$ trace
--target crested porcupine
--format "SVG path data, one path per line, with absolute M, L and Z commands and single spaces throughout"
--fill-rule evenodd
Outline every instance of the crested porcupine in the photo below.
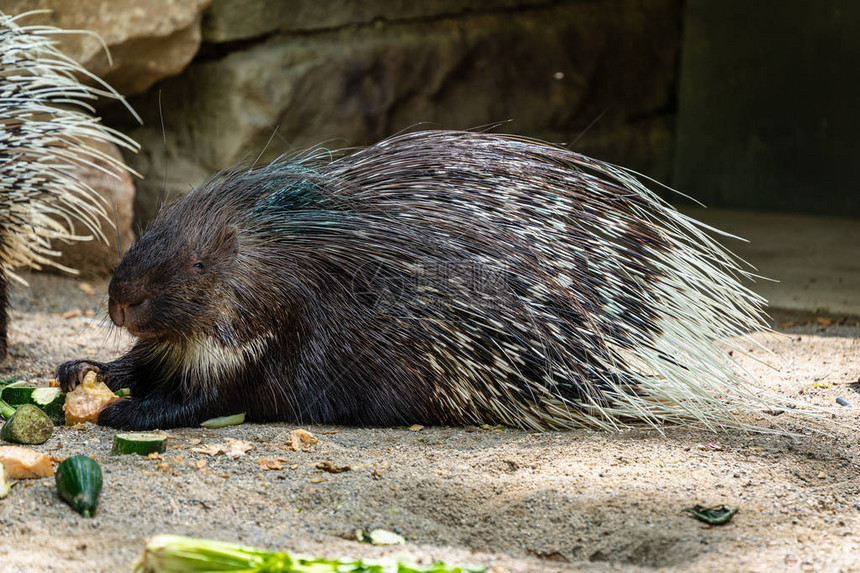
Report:
M 129 149 L 136 149 L 136 144 L 127 137 L 104 126 L 93 116 L 90 102 L 100 97 L 122 99 L 116 92 L 57 50 L 52 35 L 69 32 L 46 26 L 21 26 L 18 21 L 42 10 L 11 17 L 0 12 L 0 359 L 7 353 L 8 301 L 7 285 L 10 278 L 20 279 L 13 270 L 23 266 L 38 269 L 45 264 L 74 273 L 56 260 L 55 242 L 92 239 L 76 233 L 73 223 L 77 220 L 91 234 L 103 239 L 100 220 L 108 221 L 103 200 L 93 189 L 79 178 L 81 167 L 93 167 L 116 177 L 114 172 L 125 168 L 122 162 L 98 149 L 98 144 L 108 142 Z M 95 85 L 84 85 L 77 77 L 87 77 Z
M 746 274 L 735 258 L 703 232 L 704 226 L 671 208 L 625 170 L 549 144 L 510 136 L 468 132 L 428 131 L 397 136 L 354 153 L 333 157 L 323 151 L 257 168 L 238 168 L 218 175 L 162 212 L 122 259 L 109 286 L 109 315 L 138 339 L 130 352 L 112 362 L 71 361 L 58 368 L 62 388 L 73 388 L 88 370 L 98 370 L 111 388 L 130 387 L 131 395 L 101 412 L 99 423 L 121 428 L 144 429 L 191 425 L 213 416 L 246 412 L 249 420 L 373 425 L 495 423 L 538 429 L 596 426 L 615 429 L 633 420 L 654 424 L 699 421 L 712 428 L 744 425 L 733 416 L 733 404 L 746 410 L 762 401 L 747 390 L 718 341 L 762 327 L 761 300 L 738 282 Z

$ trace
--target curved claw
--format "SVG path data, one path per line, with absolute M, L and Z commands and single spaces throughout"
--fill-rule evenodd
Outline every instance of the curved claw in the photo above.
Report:
M 100 374 L 101 369 L 99 364 L 83 360 L 76 360 L 67 362 L 59 366 L 57 373 L 57 377 L 61 390 L 65 392 L 69 392 L 82 383 L 87 373 L 93 371 Z

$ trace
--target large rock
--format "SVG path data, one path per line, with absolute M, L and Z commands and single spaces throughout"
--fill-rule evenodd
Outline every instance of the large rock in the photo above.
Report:
M 474 12 L 503 11 L 517 12 L 524 7 L 552 4 L 554 0 L 452 0 L 392 1 L 318 0 L 213 0 L 211 7 L 207 10 L 204 21 L 204 38 L 206 42 L 223 42 L 248 39 L 278 32 L 303 32 L 321 30 L 330 30 L 347 26 L 357 26 L 375 23 L 458 16 Z
M 329 147 L 368 144 L 414 126 L 453 128 L 475 128 L 513 119 L 497 128 L 571 144 L 576 148 L 635 167 L 658 178 L 666 178 L 671 164 L 673 108 L 679 40 L 680 4 L 673 0 L 655 1 L 617 0 L 599 3 L 567 2 L 521 7 L 515 14 L 507 10 L 472 11 L 455 15 L 390 21 L 375 18 L 372 25 L 356 25 L 301 34 L 276 34 L 260 42 L 238 45 L 231 51 L 210 50 L 207 57 L 191 65 L 182 75 L 161 83 L 149 95 L 134 102 L 148 124 L 133 134 L 147 149 L 133 164 L 148 175 L 139 193 L 138 218 L 149 220 L 162 192 L 184 193 L 207 174 L 242 160 L 262 160 L 322 143 Z M 174 167 L 189 175 L 189 180 L 164 183 L 163 173 L 174 173 Z M 161 143 L 161 113 L 166 127 L 167 149 Z M 506 6 L 508 2 L 473 3 Z M 158 163 L 162 172 L 148 171 Z M 207 30 L 214 30 L 210 14 Z M 234 29 L 228 22 L 219 29 Z
M 60 28 L 91 31 L 95 34 L 68 34 L 56 36 L 61 50 L 125 95 L 142 92 L 159 80 L 177 74 L 186 67 L 198 50 L 201 42 L 201 26 L 202 12 L 211 0 L 114 0 L 107 2 L 100 0 L 0 0 L 0 11 L 12 16 L 33 10 L 49 9 L 51 14 L 35 14 L 20 22 L 24 24 L 49 24 Z M 110 50 L 111 62 L 105 54 L 105 45 Z

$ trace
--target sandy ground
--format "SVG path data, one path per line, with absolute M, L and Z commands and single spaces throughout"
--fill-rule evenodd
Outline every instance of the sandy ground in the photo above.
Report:
M 648 570 L 697 571 L 860 571 L 860 443 L 856 431 L 860 406 L 860 327 L 854 319 L 824 327 L 812 317 L 778 316 L 782 333 L 750 335 L 751 357 L 741 360 L 764 389 L 834 409 L 812 422 L 792 412 L 773 418 L 797 436 L 710 432 L 674 427 L 662 434 L 645 428 L 616 434 L 590 431 L 535 433 L 509 429 L 426 428 L 422 430 L 369 428 L 307 427 L 321 440 L 307 452 L 285 449 L 291 425 L 247 425 L 216 430 L 174 429 L 164 460 L 108 455 L 114 431 L 93 427 L 82 430 L 58 428 L 49 442 L 34 448 L 60 458 L 79 453 L 94 455 L 105 470 L 105 486 L 97 517 L 84 520 L 58 499 L 52 479 L 19 481 L 0 505 L 0 571 L 127 572 L 149 536 L 164 532 L 216 538 L 269 548 L 333 556 L 371 557 L 407 551 L 420 559 L 483 564 L 495 571 L 535 572 Z M 71 279 L 37 275 L 30 288 L 16 290 L 12 315 L 10 358 L 0 369 L 0 377 L 49 378 L 58 362 L 81 357 L 109 360 L 129 342 L 105 327 L 99 315 L 62 318 L 70 309 L 99 310 L 106 285 L 93 282 L 96 293 L 89 296 Z M 682 509 L 696 504 L 740 507 L 730 524 L 711 528 L 686 515 Z M 402 533 L 410 543 L 405 547 L 374 547 L 351 540 L 354 529 L 384 528 Z M 224 442 L 228 438 L 247 440 L 255 447 L 239 459 L 192 453 L 193 446 Z M 261 471 L 259 458 L 282 458 L 283 469 Z M 352 469 L 333 475 L 316 468 L 321 461 Z M 836 406 L 837 396 L 856 407 Z M 802 432 L 800 421 L 818 432 Z M 753 339 L 772 352 L 756 349 Z

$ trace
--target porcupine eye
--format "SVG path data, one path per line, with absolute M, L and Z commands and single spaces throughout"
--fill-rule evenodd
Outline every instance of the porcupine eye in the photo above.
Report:
M 206 263 L 201 255 L 200 255 L 198 250 L 195 249 L 190 252 L 189 258 L 184 263 L 184 268 L 187 273 L 191 275 L 199 275 L 206 267 Z

